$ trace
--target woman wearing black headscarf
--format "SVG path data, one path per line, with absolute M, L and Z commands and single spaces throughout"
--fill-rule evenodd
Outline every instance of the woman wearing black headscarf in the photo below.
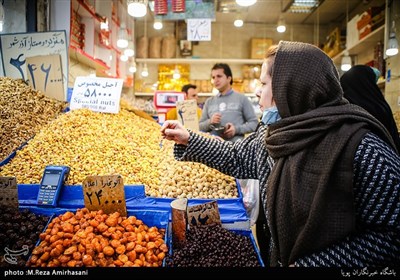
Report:
M 357 105 L 365 109 L 382 123 L 387 129 L 391 135 L 399 153 L 400 153 L 400 139 L 398 131 L 391 108 L 386 101 L 376 82 L 376 74 L 371 67 L 364 65 L 354 65 L 348 72 L 344 73 L 340 79 L 340 82 L 344 92 L 344 97 L 352 103 Z
M 235 143 L 208 138 L 186 129 L 178 121 L 165 121 L 161 129 L 162 135 L 168 140 L 174 140 L 174 158 L 183 161 L 197 161 L 235 177 L 259 180 L 261 203 L 263 208 L 259 215 L 265 219 L 265 244 L 259 244 L 266 253 L 263 259 L 270 266 L 381 267 L 398 267 L 400 263 L 400 159 L 390 135 L 384 125 L 361 107 L 350 103 L 344 98 L 337 70 L 331 59 L 320 49 L 310 44 L 296 42 L 282 41 L 276 46 L 272 46 L 268 49 L 262 65 L 260 77 L 261 87 L 256 93 L 263 114 L 261 120 L 263 124 L 254 133 Z

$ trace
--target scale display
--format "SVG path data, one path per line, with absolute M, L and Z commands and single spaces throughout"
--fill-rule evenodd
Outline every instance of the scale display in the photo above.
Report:
M 44 206 L 55 207 L 62 188 L 68 176 L 70 168 L 67 166 L 46 166 L 40 185 L 37 200 L 37 205 Z

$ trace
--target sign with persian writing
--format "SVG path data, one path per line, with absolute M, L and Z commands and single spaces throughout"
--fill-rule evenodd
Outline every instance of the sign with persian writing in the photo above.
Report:
M 213 224 L 221 224 L 220 214 L 219 211 L 217 201 L 213 201 L 205 203 L 188 207 L 187 209 L 188 227 L 195 226 Z
M 122 176 L 118 175 L 108 175 L 104 176 L 87 176 L 83 182 L 82 186 L 83 188 L 84 203 L 86 208 L 92 211 L 103 210 L 105 213 L 110 214 L 115 212 L 119 212 L 123 216 L 127 217 L 126 202 L 125 197 L 123 180 Z
M 39 56 L 29 57 L 26 59 L 26 63 L 28 78 L 28 82 L 33 88 L 42 92 L 47 96 L 51 97 L 60 101 L 64 101 L 63 80 L 63 73 L 61 65 L 61 60 L 60 55 L 50 55 L 46 56 Z
M 3 206 L 18 208 L 18 191 L 17 187 L 16 178 L 14 177 L 0 177 L 0 205 L 5 205 Z
M 68 72 L 68 59 L 66 33 L 65 30 L 60 31 L 25 33 L 3 34 L 0 35 L 1 49 L 1 61 L 4 76 L 16 79 L 22 79 L 26 81 L 29 79 L 27 63 L 27 58 L 37 56 L 56 55 L 60 55 L 61 59 L 61 64 L 64 100 L 65 102 L 67 100 Z
M 209 19 L 188 19 L 187 22 L 187 39 L 190 41 L 211 41 L 211 20 Z
M 77 77 L 74 86 L 70 102 L 70 110 L 86 108 L 97 112 L 114 113 L 118 113 L 120 108 L 120 99 L 123 83 L 123 79 L 89 77 Z
M 199 122 L 197 112 L 197 104 L 196 100 L 185 100 L 183 101 L 177 101 L 176 106 L 178 119 L 185 127 L 194 131 L 199 131 Z

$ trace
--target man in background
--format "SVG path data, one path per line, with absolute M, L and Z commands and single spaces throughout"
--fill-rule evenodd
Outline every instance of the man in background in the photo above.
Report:
M 181 91 L 185 93 L 186 95 L 186 100 L 196 100 L 196 103 L 198 103 L 198 97 L 197 86 L 192 84 L 187 84 L 182 87 Z M 166 115 L 166 120 L 176 120 L 178 119 L 176 107 L 169 110 Z M 198 119 L 200 119 L 202 112 L 201 108 L 198 107 L 197 110 Z
M 236 92 L 232 89 L 233 79 L 232 72 L 228 64 L 222 63 L 216 63 L 211 70 L 211 76 L 214 87 L 219 91 L 217 95 L 207 99 L 203 108 L 203 112 L 199 122 L 199 126 L 201 131 L 213 133 L 223 127 L 223 132 L 216 134 L 224 139 L 232 142 L 244 138 L 244 135 L 255 131 L 258 124 L 258 120 L 253 106 L 249 100 L 245 95 Z

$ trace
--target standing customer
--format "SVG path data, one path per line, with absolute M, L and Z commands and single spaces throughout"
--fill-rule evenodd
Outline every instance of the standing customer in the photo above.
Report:
M 201 162 L 237 178 L 248 178 L 259 179 L 263 213 L 258 213 L 267 221 L 266 235 L 271 237 L 267 248 L 263 247 L 264 252 L 271 252 L 264 261 L 272 266 L 381 267 L 400 265 L 400 158 L 396 153 L 393 141 L 384 126 L 359 106 L 351 104 L 344 98 L 337 70 L 331 59 L 317 47 L 305 43 L 281 41 L 278 46 L 269 47 L 263 63 L 260 78 L 262 85 L 261 93 L 257 92 L 264 125 L 243 140 L 234 143 L 222 142 L 202 136 L 187 130 L 177 122 L 166 121 L 160 131 L 167 139 L 175 141 L 174 152 L 176 160 Z
M 196 100 L 196 104 L 198 104 L 198 97 L 197 86 L 192 84 L 187 84 L 182 87 L 181 91 L 185 93 L 186 95 L 186 100 Z M 166 115 L 166 120 L 176 120 L 178 119 L 176 107 L 169 110 Z M 202 109 L 198 107 L 197 106 L 197 111 L 198 119 L 200 119 L 202 113 Z
M 348 71 L 343 74 L 340 80 L 344 93 L 344 97 L 354 104 L 358 105 L 366 110 L 381 122 L 387 129 L 391 135 L 396 145 L 398 151 L 400 152 L 400 139 L 398 130 L 393 115 L 391 108 L 385 99 L 381 91 L 376 83 L 377 79 L 380 75 L 379 70 L 365 65 L 355 65 Z
M 211 75 L 214 86 L 219 92 L 216 96 L 211 97 L 207 99 L 203 108 L 203 112 L 199 124 L 200 131 L 208 132 L 212 131 L 213 126 L 224 126 L 225 128 L 222 138 L 233 142 L 244 137 L 245 134 L 254 132 L 257 126 L 258 122 L 253 106 L 246 96 L 235 92 L 232 88 L 233 81 L 232 72 L 228 64 L 218 63 L 213 66 L 211 71 Z

